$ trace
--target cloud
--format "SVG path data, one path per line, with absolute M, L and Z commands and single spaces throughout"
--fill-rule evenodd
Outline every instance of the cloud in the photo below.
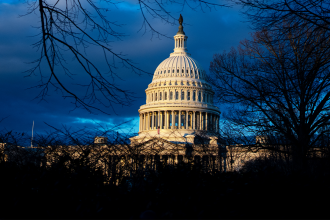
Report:
M 106 78 L 121 88 L 129 90 L 137 99 L 128 106 L 114 105 L 115 113 L 109 108 L 102 107 L 102 109 L 111 115 L 106 115 L 99 112 L 91 114 L 82 109 L 74 109 L 73 100 L 63 98 L 62 94 L 50 87 L 45 100 L 34 99 L 40 92 L 39 88 L 25 90 L 32 86 L 39 85 L 40 75 L 25 77 L 24 71 L 32 67 L 29 63 L 40 56 L 40 52 L 31 45 L 39 40 L 40 36 L 30 37 L 37 34 L 39 30 L 35 28 L 40 24 L 36 13 L 22 17 L 18 16 L 27 13 L 27 5 L 19 1 L 11 1 L 7 0 L 0 3 L 0 51 L 0 118 L 10 116 L 0 123 L 0 127 L 9 130 L 30 132 L 33 119 L 35 123 L 35 129 L 40 132 L 51 129 L 44 122 L 58 128 L 64 125 L 75 127 L 104 125 L 109 127 L 113 127 L 124 122 L 132 120 L 121 127 L 122 131 L 129 132 L 132 128 L 134 132 L 138 131 L 138 108 L 145 103 L 145 90 L 152 81 L 152 76 L 147 74 L 139 76 L 128 69 L 121 67 L 120 62 L 116 61 L 116 72 L 122 80 L 111 81 L 111 77 Z M 137 6 L 136 1 L 131 0 L 118 4 L 118 10 L 114 7 L 106 14 L 111 21 L 116 21 L 121 24 L 127 24 L 120 27 L 114 27 L 116 31 L 127 34 L 121 41 L 115 40 L 111 43 L 111 49 L 116 52 L 121 52 L 134 62 L 136 66 L 152 74 L 157 67 L 174 50 L 174 42 L 172 37 L 176 34 L 178 27 L 167 24 L 157 19 L 149 19 L 154 28 L 171 38 L 161 37 L 159 38 L 151 33 L 149 29 L 138 32 L 143 24 L 143 18 L 140 11 L 135 10 Z M 185 7 L 183 12 L 177 12 L 179 8 L 168 5 L 169 9 L 178 17 L 180 13 L 184 16 L 184 30 L 188 37 L 188 49 L 192 56 L 207 70 L 214 54 L 238 45 L 239 41 L 247 37 L 249 32 L 247 25 L 240 22 L 241 18 L 237 9 L 221 9 L 211 12 L 193 11 Z M 68 67 L 75 75 L 73 80 L 66 76 L 58 68 L 58 74 L 69 89 L 80 95 L 84 94 L 85 89 L 74 84 L 78 82 L 88 82 L 88 77 L 72 58 L 72 56 L 67 56 Z M 95 47 L 89 47 L 86 53 L 97 65 L 103 73 L 107 71 L 107 67 L 104 61 L 103 52 Z M 42 65 L 41 71 L 44 76 L 49 76 L 49 71 L 46 65 Z M 98 103 L 95 107 L 101 107 Z

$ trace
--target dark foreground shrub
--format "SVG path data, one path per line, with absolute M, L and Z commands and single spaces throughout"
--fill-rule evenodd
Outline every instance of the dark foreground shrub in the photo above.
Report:
M 166 219 L 181 218 L 303 218 L 313 217 L 318 218 L 324 218 L 327 213 L 327 203 L 322 201 L 330 195 L 328 190 L 329 182 L 328 178 L 319 176 L 314 177 L 294 174 L 286 175 L 280 172 L 267 169 L 257 172 L 252 172 L 247 169 L 243 172 L 225 173 L 211 175 L 203 172 L 200 167 L 183 164 L 179 166 L 165 166 L 160 168 L 158 172 L 147 171 L 147 176 L 136 176 L 134 185 L 129 184 L 132 178 L 126 178 L 117 186 L 103 184 L 104 180 L 101 173 L 96 172 L 85 166 L 76 166 L 75 173 L 58 165 L 51 169 L 47 169 L 35 166 L 31 164 L 21 167 L 14 164 L 0 163 L 0 170 L 2 177 L 0 183 L 3 203 L 0 218 L 101 218 L 105 219 L 120 218 L 161 218 Z M 266 161 L 256 161 L 256 163 L 266 163 Z

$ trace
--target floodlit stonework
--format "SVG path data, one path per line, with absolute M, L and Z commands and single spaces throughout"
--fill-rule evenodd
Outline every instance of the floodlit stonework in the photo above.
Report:
M 208 142 L 216 145 L 217 141 L 216 133 L 218 134 L 220 113 L 219 108 L 213 105 L 213 97 L 214 93 L 211 86 L 208 82 L 206 73 L 199 63 L 189 55 L 187 47 L 187 41 L 188 37 L 184 33 L 182 25 L 182 16 L 179 20 L 180 23 L 179 30 L 174 37 L 174 51 L 169 57 L 159 64 L 154 73 L 153 79 L 146 90 L 146 104 L 141 106 L 139 110 L 140 121 L 139 128 L 139 135 L 130 139 L 132 144 L 144 142 L 155 137 L 174 142 L 185 143 L 194 143 L 196 135 L 201 135 L 210 141 Z

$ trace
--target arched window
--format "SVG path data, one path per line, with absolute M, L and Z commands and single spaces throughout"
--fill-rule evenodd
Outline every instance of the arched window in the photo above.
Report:
M 206 102 L 205 97 L 205 93 L 203 93 L 203 102 Z
M 159 99 L 161 102 L 162 98 L 162 92 L 160 92 Z
M 190 91 L 187 91 L 187 99 L 189 102 L 190 98 Z
M 200 103 L 201 99 L 201 92 L 199 90 L 198 96 L 198 100 Z
M 194 89 L 193 94 L 193 101 L 196 101 L 196 91 Z
M 170 91 L 170 100 L 174 99 L 173 98 L 173 93 L 174 92 Z
M 167 92 L 165 92 L 164 99 L 165 100 L 167 100 Z
M 151 94 L 151 101 L 153 101 L 153 94 Z
M 155 101 L 157 101 L 157 93 L 155 93 Z
M 180 99 L 179 98 L 179 94 L 177 90 L 176 92 L 176 100 Z
M 181 100 L 184 100 L 184 91 L 182 91 L 181 94 Z

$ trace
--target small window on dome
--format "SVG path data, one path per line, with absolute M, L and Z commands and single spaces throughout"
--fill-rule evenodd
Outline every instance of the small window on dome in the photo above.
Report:
M 162 70 L 161 73 L 162 75 Z
M 188 73 L 188 69 L 187 68 L 186 73 Z
M 177 73 L 179 73 L 179 69 L 177 69 Z
M 173 74 L 174 72 L 174 68 L 172 72 Z
M 182 73 L 184 73 L 184 69 L 182 69 Z

